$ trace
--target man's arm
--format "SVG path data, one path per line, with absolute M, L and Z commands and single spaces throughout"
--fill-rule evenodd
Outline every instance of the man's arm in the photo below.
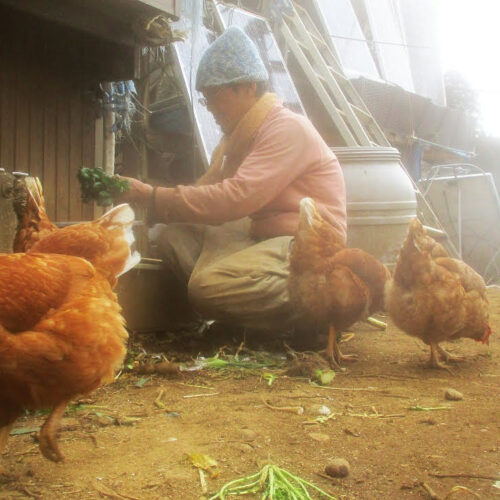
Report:
M 237 170 L 235 176 L 213 185 L 191 186 L 179 186 L 175 188 L 158 188 L 155 197 L 155 208 L 158 219 L 167 222 L 182 222 L 219 224 L 251 215 L 269 203 L 307 168 L 307 155 L 303 153 L 306 149 L 307 136 L 301 123 L 294 120 L 288 120 L 275 124 L 271 123 L 257 136 L 253 149 Z

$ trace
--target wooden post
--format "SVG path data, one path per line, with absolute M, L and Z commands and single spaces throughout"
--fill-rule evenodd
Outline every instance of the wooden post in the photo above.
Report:
M 95 136 L 94 145 L 94 167 L 104 168 L 104 136 L 103 117 L 96 118 L 94 132 Z
M 112 128 L 115 121 L 115 113 L 109 109 L 105 109 L 103 114 L 104 142 L 104 163 L 103 167 L 105 172 L 109 175 L 113 175 L 115 167 L 115 134 Z M 104 83 L 103 88 L 108 95 L 111 95 L 112 89 L 111 83 Z

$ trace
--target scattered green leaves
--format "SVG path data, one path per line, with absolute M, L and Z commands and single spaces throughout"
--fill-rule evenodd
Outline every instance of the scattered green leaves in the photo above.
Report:
M 324 370 L 318 369 L 315 373 L 315 380 L 321 385 L 329 385 L 334 380 L 335 376 L 335 372 L 332 370 Z
M 244 495 L 262 492 L 260 499 L 287 500 L 312 500 L 313 498 L 324 498 L 332 500 L 336 500 L 334 497 L 307 481 L 273 464 L 267 464 L 260 471 L 255 474 L 234 480 L 224 485 L 219 492 L 213 496 L 208 500 L 224 500 L 232 495 Z M 315 497 L 311 496 L 311 493 L 316 495 Z
M 150 379 L 150 377 L 142 377 L 135 383 L 135 387 L 140 388 L 142 388 Z
M 411 406 L 407 408 L 408 410 L 413 411 L 434 411 L 445 410 L 452 409 L 450 408 L 452 407 L 448 406 L 426 407 L 418 405 L 414 405 L 416 406 Z
M 180 417 L 180 413 L 173 411 L 171 412 L 165 412 L 165 416 L 169 418 L 175 418 Z
M 141 421 L 141 417 L 126 416 L 123 416 L 115 418 L 115 424 L 117 425 L 121 425 L 130 426 L 135 424 L 140 421 Z
M 40 430 L 40 427 L 37 427 L 31 428 L 24 427 L 22 428 L 13 429 L 10 433 L 10 435 L 14 436 L 17 435 L 21 435 L 28 434 L 32 433 L 37 432 Z
M 121 180 L 116 176 L 111 176 L 105 173 L 103 169 L 98 167 L 94 168 L 81 167 L 78 172 L 77 177 L 80 182 L 82 201 L 88 203 L 92 201 L 96 201 L 98 205 L 103 207 L 110 206 L 113 202 L 113 197 L 119 194 L 126 192 L 129 188 L 129 182 L 126 180 Z
M 269 372 L 266 372 L 262 374 L 262 378 L 267 381 L 267 385 L 269 386 L 273 386 L 272 385 L 277 378 L 277 375 Z
M 270 356 L 264 356 L 252 358 L 253 357 L 246 356 L 242 358 L 235 355 L 226 355 L 224 360 L 217 354 L 216 356 L 204 359 L 199 359 L 198 363 L 203 367 L 220 370 L 234 369 L 247 370 L 255 370 L 269 368 L 280 367 L 284 364 L 283 360 L 279 360 Z
M 190 453 L 189 456 L 189 460 L 191 461 L 192 465 L 198 468 L 208 471 L 217 467 L 218 465 L 217 461 L 208 455 L 197 453 Z
M 24 412 L 26 416 L 33 415 L 38 417 L 43 416 L 49 415 L 51 413 L 51 409 L 41 409 L 37 410 L 25 410 Z
M 66 411 L 69 413 L 72 412 L 76 412 L 85 410 L 92 407 L 93 406 L 81 403 L 71 403 L 73 404 L 69 404 Z

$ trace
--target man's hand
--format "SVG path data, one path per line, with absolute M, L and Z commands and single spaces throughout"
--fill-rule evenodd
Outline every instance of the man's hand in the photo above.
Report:
M 125 180 L 129 182 L 129 189 L 123 193 L 114 198 L 117 203 L 129 203 L 148 208 L 152 197 L 153 187 L 134 178 L 119 176 L 120 180 Z

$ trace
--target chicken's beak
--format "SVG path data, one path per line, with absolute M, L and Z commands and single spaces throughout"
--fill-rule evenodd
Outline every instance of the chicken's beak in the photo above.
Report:
M 310 198 L 303 198 L 300 202 L 300 218 L 301 222 L 305 223 L 308 227 L 312 227 L 314 220 L 318 220 L 320 217 L 316 208 L 314 201 Z

